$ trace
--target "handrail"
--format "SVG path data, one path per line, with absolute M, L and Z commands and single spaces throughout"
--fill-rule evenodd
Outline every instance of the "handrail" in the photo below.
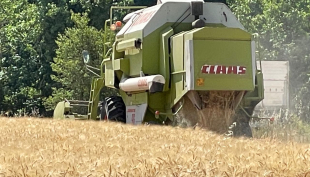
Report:
M 257 50 L 258 48 L 257 52 L 255 48 L 255 58 L 256 56 L 256 51 L 258 54 L 258 58 L 260 66 L 260 71 L 262 71 L 262 68 L 261 57 L 259 49 L 260 51 L 259 33 L 258 35 L 258 33 L 254 33 L 253 35 L 255 42 L 255 43 L 257 46 Z
M 107 19 L 105 22 L 104 31 L 105 35 L 104 38 L 104 55 L 102 56 L 106 56 L 107 52 L 107 44 L 110 45 L 111 45 L 112 41 L 112 35 L 109 36 L 109 40 L 107 42 L 107 32 L 108 28 L 107 27 L 109 22 L 110 27 L 112 25 L 113 19 L 113 10 L 118 9 L 142 9 L 148 7 L 146 6 L 111 6 L 110 11 L 110 19 Z
M 104 31 L 104 55 L 102 56 L 105 56 L 106 52 L 106 48 L 107 50 L 106 45 L 107 41 L 106 43 L 107 39 L 106 41 L 107 35 L 107 24 L 110 20 L 111 19 L 107 19 L 105 22 Z

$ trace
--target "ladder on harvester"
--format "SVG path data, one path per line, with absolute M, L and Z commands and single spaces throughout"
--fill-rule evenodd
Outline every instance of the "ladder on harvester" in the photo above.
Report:
M 99 117 L 97 117 L 97 111 L 99 106 L 100 108 L 99 100 L 99 96 L 100 92 L 104 85 L 104 81 L 103 78 L 93 78 L 92 81 L 90 94 L 90 98 L 88 102 L 88 110 L 87 119 L 91 119 L 95 120 Z
M 114 33 L 111 32 L 108 27 L 109 25 L 111 28 L 113 17 L 113 10 L 118 9 L 137 9 L 146 8 L 146 6 L 112 6 L 110 9 L 110 19 L 105 20 L 104 33 L 104 43 L 103 54 L 104 54 L 100 69 L 87 65 L 85 65 L 91 69 L 87 68 L 87 69 L 97 76 L 92 79 L 91 89 L 90 94 L 90 98 L 88 104 L 88 110 L 87 119 L 97 120 L 98 118 L 97 113 L 98 115 L 98 107 L 100 107 L 99 102 L 99 95 L 101 90 L 104 86 L 104 79 L 105 75 L 103 70 L 105 61 L 107 61 L 111 60 L 110 57 L 109 57 L 112 51 L 112 48 Z M 99 75 L 95 73 L 90 70 L 93 69 L 98 70 L 100 71 L 100 75 Z M 109 34 L 107 33 L 110 32 Z

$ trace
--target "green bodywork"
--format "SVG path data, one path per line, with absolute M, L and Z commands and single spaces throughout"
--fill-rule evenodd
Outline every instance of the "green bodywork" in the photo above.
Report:
M 235 28 L 228 28 L 222 25 L 216 24 L 194 29 L 190 23 L 181 23 L 176 27 L 172 27 L 174 23 L 166 23 L 144 38 L 142 30 L 131 33 L 126 33 L 123 35 L 115 38 L 114 42 L 106 39 L 106 43 L 104 56 L 109 56 L 101 63 L 101 76 L 93 79 L 92 83 L 91 94 L 88 107 L 88 119 L 97 119 L 98 100 L 100 91 L 104 86 L 113 88 L 117 88 L 122 76 L 133 77 L 139 77 L 142 70 L 145 75 L 154 75 L 159 74 L 165 77 L 164 91 L 156 93 L 142 92 L 132 93 L 128 94 L 119 89 L 119 92 L 123 99 L 126 106 L 134 105 L 147 104 L 148 107 L 144 117 L 143 122 L 157 122 L 161 123 L 168 119 L 172 120 L 174 115 L 173 108 L 189 90 L 206 91 L 218 90 L 219 91 L 245 91 L 246 93 L 239 105 L 238 109 L 251 112 L 255 107 L 263 98 L 263 76 L 260 70 L 256 69 L 256 61 L 252 61 L 252 54 L 251 43 L 255 40 L 251 34 L 243 30 Z M 241 66 L 246 67 L 246 73 L 242 75 L 230 74 L 208 74 L 202 73 L 202 67 L 206 65 Z M 189 89 L 186 74 L 186 52 L 188 43 L 192 44 L 192 53 L 194 60 L 191 67 L 193 75 L 192 80 L 193 85 Z M 142 45 L 141 50 L 135 47 L 135 39 L 141 39 Z M 108 31 L 108 22 L 112 23 L 112 18 L 106 22 L 106 31 Z M 155 116 L 155 111 L 160 111 L 160 115 Z
M 139 77 L 140 70 L 149 75 L 160 74 L 165 77 L 166 81 L 164 88 L 164 92 L 151 94 L 147 92 L 139 93 L 131 93 L 130 96 L 121 90 L 120 93 L 126 105 L 138 105 L 144 103 L 148 103 L 148 108 L 143 122 L 155 121 L 162 122 L 168 118 L 173 119 L 172 107 L 189 91 L 186 87 L 186 64 L 184 60 L 184 47 L 187 40 L 193 41 L 194 65 L 194 85 L 193 90 L 245 90 L 247 92 L 240 104 L 241 107 L 254 109 L 256 105 L 263 99 L 263 81 L 261 72 L 252 67 L 255 61 L 251 60 L 252 54 L 251 49 L 252 35 L 240 29 L 221 27 L 205 27 L 197 29 L 191 29 L 191 24 L 182 24 L 176 29 L 171 29 L 171 24 L 167 23 L 143 39 L 141 31 L 133 34 L 125 34 L 122 38 L 118 38 L 112 46 L 113 50 L 111 58 L 104 61 L 105 69 L 105 86 L 114 88 L 117 76 L 120 81 L 122 74 L 132 77 Z M 201 72 L 201 67 L 206 64 L 213 65 L 224 65 L 228 66 L 239 65 L 245 66 L 247 69 L 245 75 L 215 75 L 205 74 Z M 142 38 L 143 49 L 134 49 L 134 39 Z M 196 80 L 203 79 L 203 85 L 197 85 Z M 162 113 L 159 117 L 155 118 L 155 110 Z M 171 42 L 171 53 L 169 53 L 169 38 Z M 253 77 L 253 71 L 255 76 Z

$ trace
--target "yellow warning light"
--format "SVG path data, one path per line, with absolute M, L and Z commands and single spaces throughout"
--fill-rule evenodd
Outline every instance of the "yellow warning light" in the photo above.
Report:
M 114 24 L 113 23 L 110 27 L 111 30 L 114 31 L 116 30 L 116 25 Z
M 196 82 L 197 82 L 197 86 L 203 86 L 204 85 L 204 81 L 203 78 L 198 78 Z

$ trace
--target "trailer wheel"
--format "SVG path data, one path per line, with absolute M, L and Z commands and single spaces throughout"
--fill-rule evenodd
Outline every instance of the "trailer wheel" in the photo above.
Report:
M 101 119 L 107 119 L 107 120 L 119 122 L 126 123 L 126 107 L 121 97 L 117 96 L 112 96 L 110 97 L 106 97 L 101 110 Z

